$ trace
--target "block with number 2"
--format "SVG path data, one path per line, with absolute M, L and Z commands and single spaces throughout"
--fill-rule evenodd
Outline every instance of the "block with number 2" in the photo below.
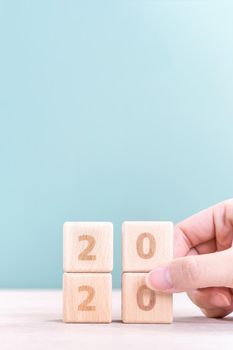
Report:
M 111 322 L 112 316 L 112 278 L 110 273 L 64 273 L 63 278 L 63 318 L 65 322 L 71 322 L 76 323 L 80 322 L 85 323 L 107 323 Z
M 109 222 L 66 222 L 63 227 L 63 268 L 65 272 L 111 272 L 113 267 L 113 225 Z
M 66 222 L 63 227 L 63 268 L 64 272 L 63 277 L 63 318 L 64 322 L 84 322 L 107 323 L 111 322 L 112 314 L 111 302 L 112 296 L 112 278 L 111 273 L 113 266 L 113 227 L 112 223 L 106 222 Z

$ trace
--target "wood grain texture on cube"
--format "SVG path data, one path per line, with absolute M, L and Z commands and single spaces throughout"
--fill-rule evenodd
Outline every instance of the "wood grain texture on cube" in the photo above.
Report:
M 146 272 L 151 270 L 158 265 L 165 263 L 172 259 L 173 255 L 173 224 L 170 222 L 161 222 L 151 221 L 139 222 L 133 221 L 135 222 L 124 222 L 122 226 L 122 266 L 123 272 Z
M 122 321 L 125 323 L 171 323 L 173 318 L 172 305 L 172 295 L 163 293 L 157 293 L 148 288 L 145 283 L 145 279 L 146 273 L 122 273 Z
M 63 321 L 69 323 L 110 323 L 112 319 L 112 277 L 110 273 L 63 273 Z
M 112 271 L 113 265 L 113 225 L 109 222 L 66 222 L 63 227 L 63 268 L 65 272 L 108 272 Z

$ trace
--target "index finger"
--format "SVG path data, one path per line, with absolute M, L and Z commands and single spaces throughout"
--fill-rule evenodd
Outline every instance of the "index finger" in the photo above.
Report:
M 214 206 L 204 210 L 190 217 L 179 223 L 175 226 L 174 235 L 174 257 L 178 257 L 185 256 L 191 251 L 189 250 L 195 249 L 198 245 L 214 240 L 225 249 L 229 246 L 230 242 L 232 243 L 233 229 L 233 199 L 231 199 L 220 203 Z

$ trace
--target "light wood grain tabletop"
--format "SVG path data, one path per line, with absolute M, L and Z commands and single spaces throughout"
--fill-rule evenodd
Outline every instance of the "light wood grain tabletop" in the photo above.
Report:
M 175 349 L 179 350 L 200 349 L 233 349 L 233 317 L 229 316 L 223 320 L 217 319 L 208 319 L 202 316 L 198 308 L 193 305 L 184 294 L 174 295 L 174 323 L 169 325 L 149 324 L 123 324 L 120 320 L 120 291 L 113 291 L 113 322 L 109 324 L 63 324 L 62 319 L 62 291 L 46 290 L 1 290 L 0 295 L 0 350 L 31 350 L 38 349 L 42 350 L 53 349 L 59 350 L 64 349 L 70 350 L 87 349 L 156 349 Z

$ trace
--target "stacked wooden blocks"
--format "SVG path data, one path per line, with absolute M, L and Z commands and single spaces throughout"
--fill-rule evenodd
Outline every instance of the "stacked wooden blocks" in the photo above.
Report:
M 156 293 L 147 287 L 145 283 L 145 277 L 148 272 L 157 266 L 165 263 L 172 259 L 173 253 L 173 225 L 169 222 L 124 222 L 122 229 L 122 256 L 123 262 L 122 285 L 122 321 L 126 323 L 172 323 L 172 294 Z
M 112 319 L 112 279 L 111 272 L 113 268 L 113 227 L 112 223 L 106 222 L 65 222 L 63 229 L 63 268 L 64 272 L 63 277 L 63 318 L 64 322 L 92 322 L 109 323 Z

